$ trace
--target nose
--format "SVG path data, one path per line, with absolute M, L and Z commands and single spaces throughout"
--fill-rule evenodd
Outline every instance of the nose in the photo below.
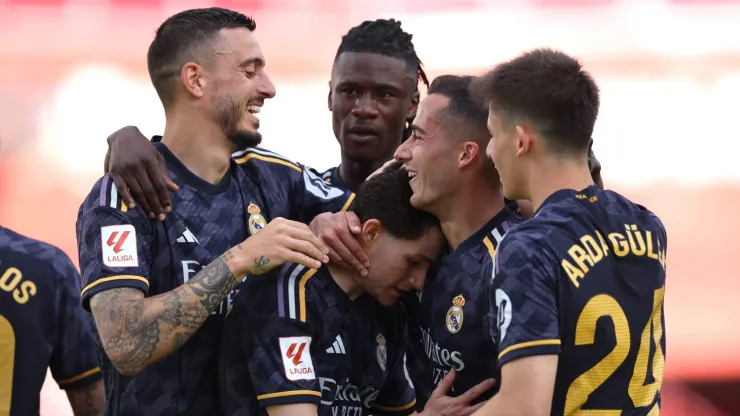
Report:
M 414 272 L 408 281 L 415 290 L 422 290 L 424 286 L 426 275 L 426 270 L 420 270 Z
M 263 72 L 262 82 L 258 86 L 258 92 L 262 97 L 267 98 L 272 98 L 276 95 L 276 91 L 275 87 L 267 73 Z
M 486 155 L 490 158 L 492 159 L 492 149 L 493 145 L 492 142 L 493 138 L 489 139 L 486 149 Z
M 398 147 L 394 153 L 394 159 L 405 162 L 410 160 L 411 158 L 410 144 L 411 140 L 406 140 Z
M 372 118 L 377 117 L 378 113 L 375 100 L 371 96 L 370 94 L 362 94 L 357 97 L 354 106 L 352 110 L 352 114 L 360 118 Z

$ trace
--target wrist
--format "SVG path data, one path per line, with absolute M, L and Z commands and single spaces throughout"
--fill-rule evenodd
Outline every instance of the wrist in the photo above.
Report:
M 248 260 L 251 258 L 245 251 L 242 245 L 237 245 L 222 255 L 221 257 L 229 268 L 235 280 L 239 281 L 246 275 L 252 273 L 251 267 L 253 262 Z

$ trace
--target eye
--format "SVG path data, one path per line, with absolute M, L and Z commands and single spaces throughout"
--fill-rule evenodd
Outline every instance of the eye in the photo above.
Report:
M 257 74 L 255 71 L 251 71 L 247 70 L 246 72 L 245 70 L 245 75 L 250 79 L 254 78 Z
M 340 88 L 339 92 L 346 95 L 353 95 L 357 93 L 356 89 L 355 89 L 351 87 L 343 87 L 345 88 Z
M 407 264 L 409 268 L 414 268 L 420 265 L 421 263 L 420 261 L 408 258 L 407 259 Z

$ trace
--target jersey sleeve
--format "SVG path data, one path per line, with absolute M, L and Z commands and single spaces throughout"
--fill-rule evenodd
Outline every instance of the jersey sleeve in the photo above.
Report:
M 244 309 L 245 316 L 238 318 L 245 320 L 244 333 L 240 334 L 240 342 L 246 354 L 246 361 L 250 376 L 260 407 L 291 404 L 308 403 L 319 405 L 321 400 L 321 390 L 316 370 L 315 343 L 319 342 L 313 321 L 315 313 L 307 310 L 305 283 L 316 270 L 312 269 L 297 276 L 292 285 L 286 271 L 273 279 L 277 287 L 276 291 L 243 294 L 249 299 L 249 306 Z
M 499 347 L 499 365 L 503 366 L 509 361 L 526 356 L 559 354 L 561 346 L 559 330 L 557 299 L 557 281 L 558 265 L 555 259 L 538 240 L 529 236 L 526 229 L 511 230 L 501 242 L 495 254 L 490 295 L 491 313 L 489 317 L 492 335 Z
M 300 170 L 300 175 L 296 172 L 292 176 L 294 196 L 293 196 L 294 220 L 309 223 L 313 218 L 322 213 L 346 211 L 350 209 L 355 197 L 354 193 L 333 186 L 325 181 L 318 173 L 311 169 L 299 164 Z
M 385 384 L 381 387 L 380 392 L 373 406 L 372 414 L 377 416 L 386 415 L 409 415 L 415 411 L 416 401 L 416 394 L 406 366 L 406 354 L 408 343 L 407 321 L 404 308 L 399 304 L 394 307 L 397 311 L 395 318 L 397 345 L 389 358 L 387 378 Z
M 132 287 L 147 293 L 149 286 L 148 280 L 153 232 L 151 223 L 140 208 L 129 211 L 118 194 L 115 184 L 107 174 L 101 181 L 99 187 L 94 188 L 80 210 L 77 223 L 77 238 L 82 281 L 81 299 L 83 307 L 89 311 L 89 300 L 95 294 L 105 290 L 121 287 Z
M 101 372 L 98 366 L 91 318 L 83 309 L 80 304 L 80 277 L 70 259 L 65 255 L 60 253 L 53 265 L 53 270 L 57 277 L 58 286 L 57 291 L 57 304 L 55 320 L 57 320 L 55 341 L 49 364 L 53 376 L 60 388 L 67 390 L 73 390 L 101 379 Z

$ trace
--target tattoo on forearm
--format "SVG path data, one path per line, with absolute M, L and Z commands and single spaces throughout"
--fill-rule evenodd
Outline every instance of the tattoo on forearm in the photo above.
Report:
M 229 269 L 227 261 L 235 257 L 230 250 L 205 267 L 184 285 L 168 292 L 151 298 L 136 298 L 141 296 L 137 290 L 130 288 L 111 289 L 95 295 L 91 300 L 91 308 L 96 318 L 96 323 L 107 353 L 113 360 L 117 368 L 123 373 L 136 373 L 153 362 L 172 353 L 186 342 L 235 287 L 239 281 Z

